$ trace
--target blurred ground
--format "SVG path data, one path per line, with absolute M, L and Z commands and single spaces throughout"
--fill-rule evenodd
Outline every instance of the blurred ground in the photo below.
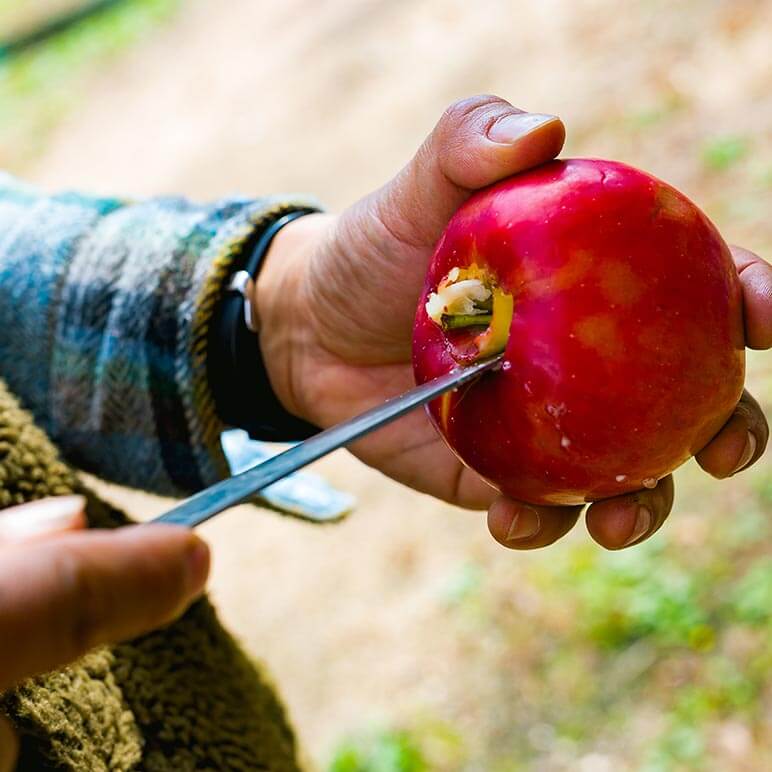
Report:
M 603 554 L 582 529 L 548 552 L 523 555 L 505 552 L 488 539 L 481 516 L 452 509 L 399 487 L 341 453 L 317 466 L 333 481 L 358 495 L 360 507 L 348 523 L 319 530 L 242 507 L 206 527 L 216 557 L 212 593 L 228 626 L 268 665 L 282 689 L 310 762 L 342 772 L 416 770 L 582 770 L 758 770 L 772 767 L 772 471 L 768 460 L 743 478 L 716 484 L 690 467 L 680 473 L 677 511 L 652 544 L 621 555 Z M 769 54 L 770 0 L 632 0 L 624 5 L 606 0 L 413 0 L 326 1 L 195 0 L 124 52 L 68 79 L 58 70 L 48 112 L 11 79 L 0 80 L 0 105 L 19 105 L 18 119 L 0 125 L 0 164 L 47 188 L 74 187 L 136 195 L 176 192 L 204 199 L 231 192 L 311 191 L 337 209 L 386 180 L 407 160 L 450 99 L 483 91 L 499 93 L 524 108 L 563 115 L 569 129 L 567 154 L 608 156 L 640 165 L 680 187 L 702 205 L 730 240 L 772 255 L 772 61 Z M 772 410 L 772 365 L 769 356 L 752 358 L 750 382 L 768 410 Z M 167 506 L 158 499 L 112 490 L 139 517 Z

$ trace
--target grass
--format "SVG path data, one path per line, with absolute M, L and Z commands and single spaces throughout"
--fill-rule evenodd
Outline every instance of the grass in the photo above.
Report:
M 715 761 L 717 739 L 725 728 L 739 724 L 755 734 L 763 758 L 772 758 L 769 706 L 772 700 L 772 558 L 767 547 L 772 537 L 772 474 L 768 468 L 752 472 L 743 494 L 719 492 L 711 504 L 691 496 L 700 513 L 673 515 L 693 519 L 688 527 L 665 529 L 656 539 L 634 550 L 607 554 L 580 537 L 553 548 L 549 560 L 524 555 L 525 570 L 512 564 L 462 564 L 450 579 L 441 600 L 448 607 L 448 628 L 480 669 L 500 679 L 494 702 L 475 721 L 483 735 L 470 735 L 464 715 L 444 715 L 440 704 L 434 717 L 456 741 L 452 754 L 437 748 L 433 726 L 424 713 L 405 718 L 399 725 L 344 738 L 328 766 L 329 772 L 406 772 L 476 770 L 574 769 L 579 759 L 601 752 L 613 769 L 661 772 L 731 768 Z M 512 596 L 515 587 L 526 587 L 536 595 L 527 614 Z M 701 484 L 695 468 L 687 470 L 686 496 Z M 458 676 L 474 683 L 474 672 Z
M 714 171 L 725 171 L 730 169 L 747 156 L 751 148 L 747 138 L 739 136 L 724 136 L 711 139 L 705 143 L 702 153 L 703 161 L 707 168 Z
M 42 45 L 18 56 L 0 62 L 0 167 L 17 171 L 40 152 L 50 132 L 68 112 L 77 108 L 82 85 L 97 71 L 99 66 L 145 35 L 162 21 L 169 17 L 180 4 L 179 0 L 128 0 L 123 3 L 81 23 Z M 1 0 L 0 10 L 6 17 L 12 0 Z
M 330 772 L 428 772 L 427 760 L 418 745 L 420 739 L 405 731 L 387 730 L 360 737 L 348 739 L 338 748 L 330 767 Z

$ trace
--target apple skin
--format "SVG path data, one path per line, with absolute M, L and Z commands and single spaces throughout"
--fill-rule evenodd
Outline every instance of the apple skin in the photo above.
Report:
M 501 369 L 428 405 L 431 419 L 455 454 L 501 492 L 532 504 L 577 504 L 650 487 L 703 448 L 728 419 L 742 394 L 744 378 L 744 349 L 741 289 L 729 249 L 711 222 L 689 199 L 666 183 L 622 163 L 593 159 L 555 161 L 477 192 L 453 215 L 431 259 L 414 326 L 413 360 L 416 382 L 424 382 L 459 367 L 448 335 L 425 312 L 426 299 L 454 266 L 483 265 L 514 298 L 514 311 Z

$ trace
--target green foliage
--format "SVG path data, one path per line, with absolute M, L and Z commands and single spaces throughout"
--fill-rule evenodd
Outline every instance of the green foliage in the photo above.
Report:
M 408 732 L 396 731 L 385 731 L 346 740 L 337 749 L 329 766 L 329 772 L 425 772 L 429 769 L 415 739 Z
M 41 45 L 12 58 L 0 62 L 0 167 L 18 167 L 21 162 L 34 154 L 53 125 L 78 103 L 78 85 L 100 64 L 146 34 L 174 11 L 180 5 L 180 0 L 128 0 L 126 2 L 86 20 Z M 13 156 L 3 157 L 3 146 L 13 149 Z
M 705 754 L 706 750 L 704 737 L 698 728 L 681 724 L 677 724 L 668 729 L 654 746 L 646 753 L 646 757 L 641 768 L 641 772 L 671 772 L 675 770 L 694 770 L 694 772 L 705 769 Z
M 647 546 L 638 550 L 612 556 L 604 556 L 594 550 L 590 559 L 584 556 L 581 563 L 569 562 L 564 580 L 574 582 L 574 592 L 583 612 L 579 622 L 588 637 L 600 646 L 610 649 L 623 648 L 644 637 L 655 638 L 657 645 L 705 647 L 711 638 L 709 613 L 701 601 L 700 587 L 704 586 L 698 577 L 676 564 L 663 561 L 662 550 Z
M 329 772 L 390 772 L 401 769 L 392 750 L 390 766 L 380 766 L 379 748 L 402 744 L 414 751 L 417 768 L 439 771 L 573 769 L 577 756 L 602 748 L 624 768 L 650 772 L 711 770 L 717 726 L 732 721 L 755 733 L 768 719 L 767 706 L 772 698 L 772 560 L 767 547 L 771 533 L 772 474 L 762 467 L 746 477 L 742 498 L 731 492 L 713 499 L 700 491 L 704 479 L 686 474 L 681 494 L 697 508 L 688 527 L 677 530 L 679 514 L 649 543 L 618 553 L 607 553 L 577 535 L 552 549 L 551 554 L 516 555 L 513 561 L 467 562 L 451 571 L 438 599 L 446 612 L 444 627 L 468 656 L 460 678 L 474 697 L 476 735 L 470 735 L 466 714 L 445 715 L 442 701 L 437 702 L 435 719 L 456 742 L 452 752 L 435 753 L 434 730 L 425 713 L 400 718 L 400 730 L 371 737 L 367 743 L 343 743 Z M 479 677 L 495 679 L 496 687 L 477 697 Z M 526 597 L 518 599 L 520 589 L 528 588 Z
M 768 558 L 751 566 L 747 573 L 736 584 L 733 588 L 731 602 L 739 620 L 754 626 L 768 626 L 772 612 L 772 558 Z
M 739 136 L 725 136 L 712 139 L 704 144 L 702 154 L 704 164 L 711 170 L 722 171 L 729 169 L 746 156 L 750 149 L 750 143 L 746 138 Z

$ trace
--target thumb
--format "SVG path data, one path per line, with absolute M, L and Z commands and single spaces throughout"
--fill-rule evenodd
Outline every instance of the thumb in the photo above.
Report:
M 0 772 L 13 772 L 16 768 L 16 763 L 18 755 L 18 739 L 10 723 L 0 715 Z
M 382 192 L 380 215 L 385 225 L 405 243 L 433 245 L 455 211 L 472 192 L 512 175 L 553 159 L 561 150 L 565 137 L 565 128 L 558 116 L 523 112 L 504 100 L 490 95 L 481 95 L 458 101 L 448 107 L 413 159 Z
M 202 591 L 209 568 L 209 554 L 207 546 L 188 530 L 173 526 L 154 526 L 142 525 L 110 531 L 70 532 L 58 537 L 5 547 L 0 552 L 0 681 L 0 691 L 28 676 L 43 672 L 75 659 L 96 645 L 118 641 L 145 633 L 175 619 Z

